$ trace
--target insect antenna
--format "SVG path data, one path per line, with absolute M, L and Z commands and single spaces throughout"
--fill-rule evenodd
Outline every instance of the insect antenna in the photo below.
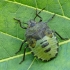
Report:
M 28 28 L 23 26 L 22 27 L 21 21 L 15 18 L 13 19 L 15 20 L 19 23 L 21 28 L 26 29 Z
M 44 23 L 47 23 L 53 19 L 55 15 L 55 13 L 50 19 L 49 18 L 47 22 Z
M 44 8 L 40 11 L 37 13 L 37 4 L 36 0 L 35 0 L 36 6 L 36 16 L 34 18 L 35 21 L 36 17 L 39 17 L 40 18 L 39 22 L 43 21 L 42 20 L 42 18 L 39 14 L 46 8 Z
M 46 8 L 44 8 L 40 11 L 37 13 L 37 7 L 36 10 L 36 16 L 34 18 L 35 21 L 36 17 L 39 17 L 40 19 L 39 23 L 40 22 L 42 21 L 42 18 L 39 14 Z

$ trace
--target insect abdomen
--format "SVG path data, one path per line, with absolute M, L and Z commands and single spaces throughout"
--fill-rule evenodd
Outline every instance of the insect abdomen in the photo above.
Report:
M 36 46 L 34 48 L 30 47 L 30 48 L 34 54 L 34 56 L 36 56 L 40 59 L 42 59 L 42 61 L 48 61 L 55 57 L 56 57 L 56 56 L 58 52 L 58 47 L 57 43 L 58 43 L 55 36 L 54 36 L 51 38 L 46 36 L 36 42 Z

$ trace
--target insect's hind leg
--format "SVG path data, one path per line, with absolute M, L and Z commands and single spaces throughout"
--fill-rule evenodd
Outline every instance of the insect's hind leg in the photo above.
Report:
M 55 31 L 54 31 L 61 39 L 62 40 L 68 40 L 68 38 L 64 38 L 59 34 Z
M 15 54 L 16 54 L 21 51 L 23 44 L 28 40 L 24 40 L 21 45 L 19 49 Z
M 23 58 L 19 64 L 21 64 L 25 59 L 25 54 L 27 47 L 28 49 L 28 43 L 27 45 L 24 49 L 24 53 Z
M 26 29 L 28 28 L 23 26 L 22 27 L 21 21 L 15 18 L 13 19 L 19 22 L 17 23 L 19 23 L 21 28 Z
M 37 13 L 37 8 L 36 11 L 36 16 L 34 18 L 35 21 L 36 17 L 39 17 L 40 19 L 39 23 L 40 22 L 42 21 L 42 17 L 39 15 L 45 8 L 42 9 L 42 10 Z

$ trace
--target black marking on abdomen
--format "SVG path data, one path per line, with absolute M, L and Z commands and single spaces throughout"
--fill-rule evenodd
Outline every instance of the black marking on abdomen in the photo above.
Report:
M 39 44 L 44 44 L 42 43 L 47 42 L 47 40 L 44 41 Z
M 43 48 L 49 45 L 49 43 L 47 42 L 43 44 L 42 43 L 42 48 Z
M 44 51 L 44 52 L 48 52 L 52 49 L 50 48 L 49 48 Z

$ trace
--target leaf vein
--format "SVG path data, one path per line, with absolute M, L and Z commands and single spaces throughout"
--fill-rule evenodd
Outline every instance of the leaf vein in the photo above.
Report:
M 4 59 L 0 60 L 0 62 L 3 62 L 8 61 L 13 59 L 18 58 L 24 55 L 22 54 L 14 56 Z M 25 55 L 31 54 L 31 52 L 27 52 Z
M 58 0 L 58 4 L 59 4 L 62 11 L 63 16 L 64 16 L 64 12 L 61 4 L 59 0 Z
M 34 62 L 36 58 L 35 57 L 29 66 L 27 70 L 29 70 Z
M 10 37 L 17 39 L 21 41 L 23 41 L 23 40 L 19 38 L 14 36 L 7 33 L 3 32 L 0 31 L 0 33 L 1 33 Z
M 16 2 L 8 1 L 6 2 L 9 2 L 14 3 L 19 5 L 20 4 L 21 6 L 25 6 L 36 10 L 36 8 L 34 7 L 23 4 Z M 62 16 L 58 14 L 55 15 L 57 15 L 69 20 L 70 20 L 70 18 L 65 16 L 66 15 Z M 54 14 L 52 12 L 44 10 L 45 12 L 49 12 L 47 13 Z M 59 3 L 63 12 L 64 14 L 64 12 L 60 3 L 59 0 L 58 1 Z M 37 8 L 40 10 L 42 9 Z M 5 0 L 5 1 L 6 1 L 7 0 Z

